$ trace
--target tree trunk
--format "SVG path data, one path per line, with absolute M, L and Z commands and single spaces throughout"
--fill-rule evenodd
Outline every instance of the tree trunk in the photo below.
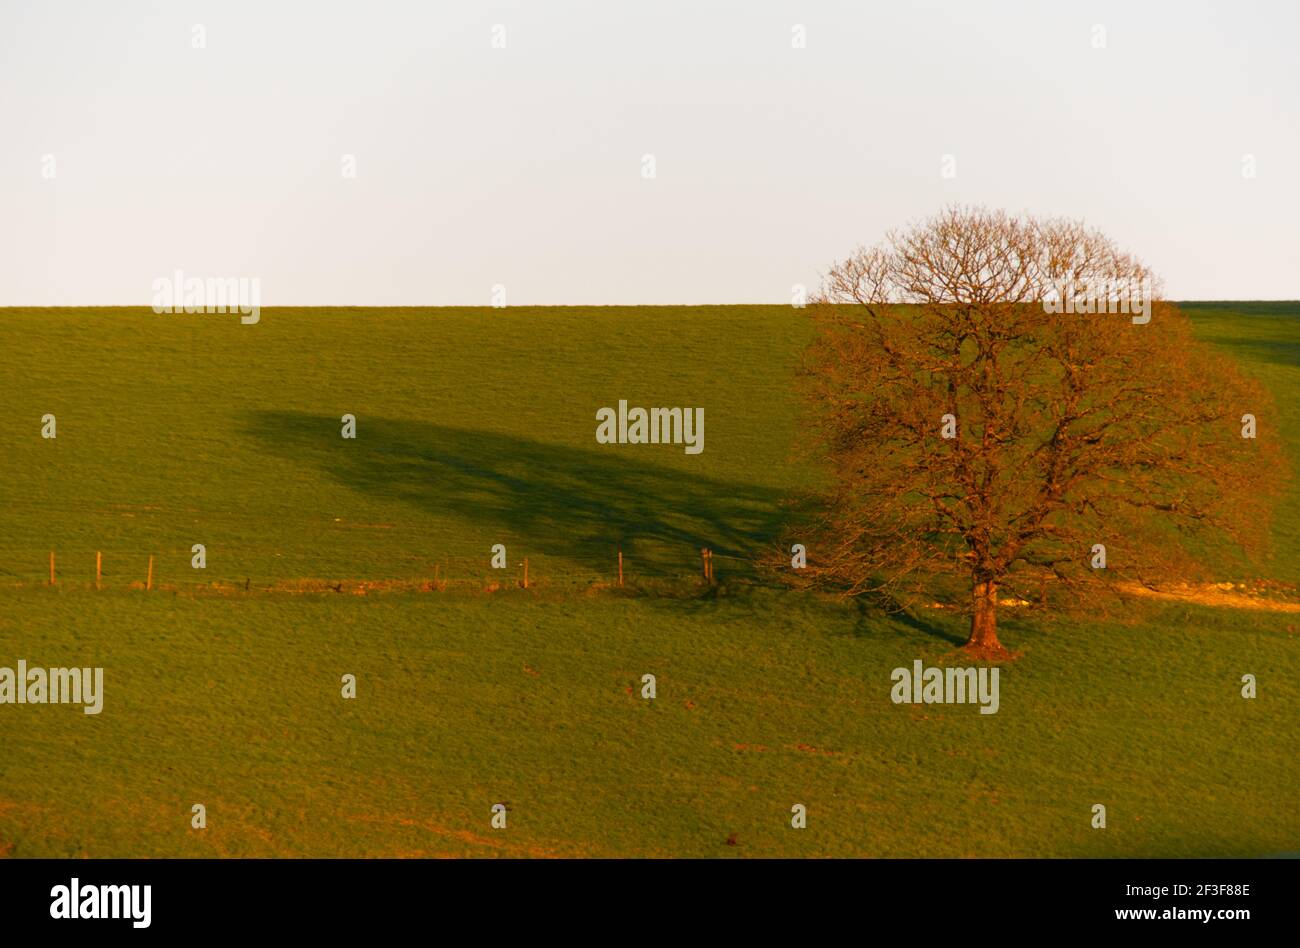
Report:
M 996 628 L 996 583 L 990 580 L 977 581 L 973 585 L 973 608 L 970 635 L 964 647 L 970 651 L 999 653 L 1004 650 L 997 637 Z

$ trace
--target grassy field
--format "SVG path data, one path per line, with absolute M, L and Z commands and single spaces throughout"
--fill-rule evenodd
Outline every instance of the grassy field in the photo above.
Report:
M 971 706 L 896 706 L 888 700 L 893 667 L 949 661 L 963 629 L 945 614 L 894 618 L 753 583 L 750 560 L 773 540 L 784 497 L 817 475 L 791 458 L 800 420 L 789 377 L 810 330 L 790 307 L 266 311 L 256 327 L 227 316 L 159 316 L 143 310 L 0 311 L 0 662 L 105 667 L 104 713 L 87 717 L 76 707 L 0 705 L 0 855 L 966 856 L 1255 855 L 1300 851 L 1297 613 L 1171 604 L 1126 620 L 1005 621 L 1004 640 L 1025 655 L 1003 671 L 1000 713 L 984 716 Z M 1280 432 L 1300 463 L 1300 304 L 1189 304 L 1202 337 L 1234 354 L 1274 392 L 1280 417 L 1261 419 L 1261 437 Z M 618 402 L 706 407 L 705 452 L 688 457 L 679 446 L 603 447 L 595 444 L 595 409 Z M 1275 530 L 1277 551 L 1262 578 L 1300 582 L 1300 520 L 1294 483 Z M 700 546 L 717 550 L 718 588 L 697 581 Z M 488 569 L 491 544 L 506 544 L 510 568 Z M 490 807 L 508 803 L 509 828 L 490 828 Z M 808 806 L 808 829 L 790 829 L 792 804 Z M 207 806 L 208 829 L 190 829 L 191 804 Z M 1242 674 L 1258 676 L 1259 698 L 1240 698 Z M 357 416 L 357 440 L 338 436 L 343 413 Z M 358 676 L 358 698 L 340 698 L 342 674 Z M 1108 806 L 1108 828 L 1090 828 L 1092 804 Z M 207 570 L 190 568 L 193 543 L 206 544 Z M 622 549 L 630 588 L 611 589 Z M 39 437 L 43 414 L 57 416 L 58 438 Z M 657 699 L 639 697 L 645 673 L 657 675 Z M 103 590 L 94 589 L 95 552 L 104 555 Z M 421 593 L 436 568 L 451 586 Z M 49 552 L 55 552 L 59 584 L 47 586 Z M 515 587 L 527 556 L 531 589 Z M 155 590 L 141 589 L 153 555 Z

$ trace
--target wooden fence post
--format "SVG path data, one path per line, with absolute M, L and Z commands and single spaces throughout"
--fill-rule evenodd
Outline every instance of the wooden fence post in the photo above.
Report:
M 529 589 L 529 575 L 528 558 L 525 556 L 523 563 L 524 567 L 523 582 L 523 589 Z
M 49 583 L 51 586 L 56 584 L 55 569 L 55 552 L 51 550 L 49 558 Z
M 620 548 L 618 554 L 618 583 L 619 587 L 623 587 L 624 583 L 623 560 L 623 554 Z
M 709 576 L 708 553 L 707 548 L 702 548 L 701 552 L 703 577 L 708 580 Z
M 154 558 L 151 554 L 149 558 L 146 589 L 151 591 L 153 580 L 153 570 Z
M 97 551 L 96 558 L 96 588 L 101 589 L 102 567 L 102 551 Z

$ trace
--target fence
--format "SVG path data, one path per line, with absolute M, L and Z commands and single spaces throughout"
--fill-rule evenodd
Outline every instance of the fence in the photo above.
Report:
M 492 566 L 493 556 L 390 554 L 388 569 L 340 569 L 337 560 L 323 562 L 309 553 L 284 554 L 271 548 L 240 546 L 238 552 L 245 558 L 265 560 L 270 553 L 286 568 L 254 576 L 255 570 L 232 570 L 228 567 L 193 567 L 193 549 L 163 549 L 153 552 L 117 549 L 68 549 L 48 551 L 48 572 L 39 572 L 26 551 L 6 551 L 0 558 L 0 586 L 18 587 L 41 586 L 87 587 L 96 589 L 137 588 L 146 591 L 206 587 L 301 591 L 366 587 L 413 588 L 440 590 L 455 587 L 500 588 L 511 584 L 528 590 L 537 586 L 599 586 L 618 587 L 691 578 L 701 585 L 718 585 L 715 561 L 721 561 L 734 580 L 752 577 L 757 563 L 746 557 L 720 554 L 709 548 L 682 551 L 679 570 L 664 570 L 661 554 L 652 566 L 638 572 L 637 561 L 620 547 L 610 551 L 608 572 L 592 567 L 575 567 L 567 557 L 528 554 L 502 567 Z M 222 547 L 205 548 L 205 557 L 223 562 Z M 21 568 L 25 558 L 32 568 Z

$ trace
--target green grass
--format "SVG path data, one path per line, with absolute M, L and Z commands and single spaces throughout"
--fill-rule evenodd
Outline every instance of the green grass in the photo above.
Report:
M 962 629 L 945 615 L 902 620 L 740 581 L 781 520 L 780 499 L 817 475 L 790 459 L 799 420 L 788 377 L 809 330 L 789 307 L 268 311 L 254 328 L 224 316 L 160 316 L 132 310 L 0 311 L 0 664 L 104 665 L 105 711 L 0 705 L 0 855 L 37 855 L 1170 856 L 1255 855 L 1300 850 L 1295 709 L 1300 697 L 1294 614 L 1172 607 L 1126 621 L 1005 622 L 1004 638 L 1025 655 L 1003 671 L 1000 713 L 982 717 L 973 706 L 893 706 L 888 696 L 893 667 L 949 660 Z M 1291 303 L 1190 306 L 1201 336 L 1234 353 L 1273 390 L 1281 417 L 1269 419 L 1299 461 L 1300 419 L 1295 403 L 1300 307 Z M 622 398 L 634 404 L 706 406 L 705 453 L 693 458 L 673 446 L 598 447 L 594 410 Z M 428 578 L 436 562 L 462 582 L 445 592 L 293 593 L 269 588 L 304 578 L 357 581 Z M 1300 531 L 1294 484 L 1277 526 L 1272 578 L 1296 582 Z M 534 587 L 487 593 L 489 546 L 508 545 L 511 584 L 527 555 Z M 693 580 L 701 545 L 720 551 L 721 588 L 711 594 Z M 620 547 L 639 595 L 608 590 Z M 490 806 L 509 801 L 509 829 L 490 829 Z M 808 805 L 808 830 L 789 829 L 791 804 Z M 190 545 L 207 544 L 209 569 L 190 569 Z M 190 804 L 206 804 L 209 828 L 190 830 Z M 94 551 L 105 553 L 105 590 L 93 590 Z M 358 416 L 357 441 L 338 437 L 343 412 Z M 58 416 L 58 439 L 38 437 L 43 413 Z M 340 699 L 342 674 L 358 675 L 358 699 Z M 1109 807 L 1106 831 L 1089 828 L 1093 803 Z M 1259 698 L 1242 700 L 1239 678 L 1257 675 Z M 45 587 L 50 549 L 58 552 L 59 586 Z M 657 675 L 657 699 L 639 697 L 645 673 Z M 151 554 L 158 590 L 139 590 Z
M 259 326 L 242 327 L 236 318 L 177 317 L 108 310 L 0 316 L 0 346 L 6 354 L 0 479 L 19 486 L 0 523 L 0 577 L 45 577 L 49 549 L 57 549 L 71 577 L 91 577 L 97 549 L 115 580 L 143 579 L 148 553 L 157 553 L 160 581 L 191 582 L 190 546 L 203 541 L 210 555 L 205 580 L 318 576 L 375 577 L 421 575 L 439 558 L 485 569 L 492 543 L 505 542 L 513 562 L 528 554 L 537 575 L 610 575 L 621 543 L 632 571 L 695 570 L 700 546 L 741 554 L 768 539 L 780 496 L 803 475 L 787 463 L 797 419 L 787 380 L 808 329 L 789 307 L 713 307 L 698 309 L 536 309 L 348 312 L 269 311 Z M 705 452 L 691 458 L 679 447 L 603 449 L 595 443 L 596 409 L 624 399 L 643 405 L 705 405 Z M 53 442 L 34 437 L 45 412 L 57 415 L 59 436 Z M 344 412 L 359 418 L 356 442 L 339 437 Z

